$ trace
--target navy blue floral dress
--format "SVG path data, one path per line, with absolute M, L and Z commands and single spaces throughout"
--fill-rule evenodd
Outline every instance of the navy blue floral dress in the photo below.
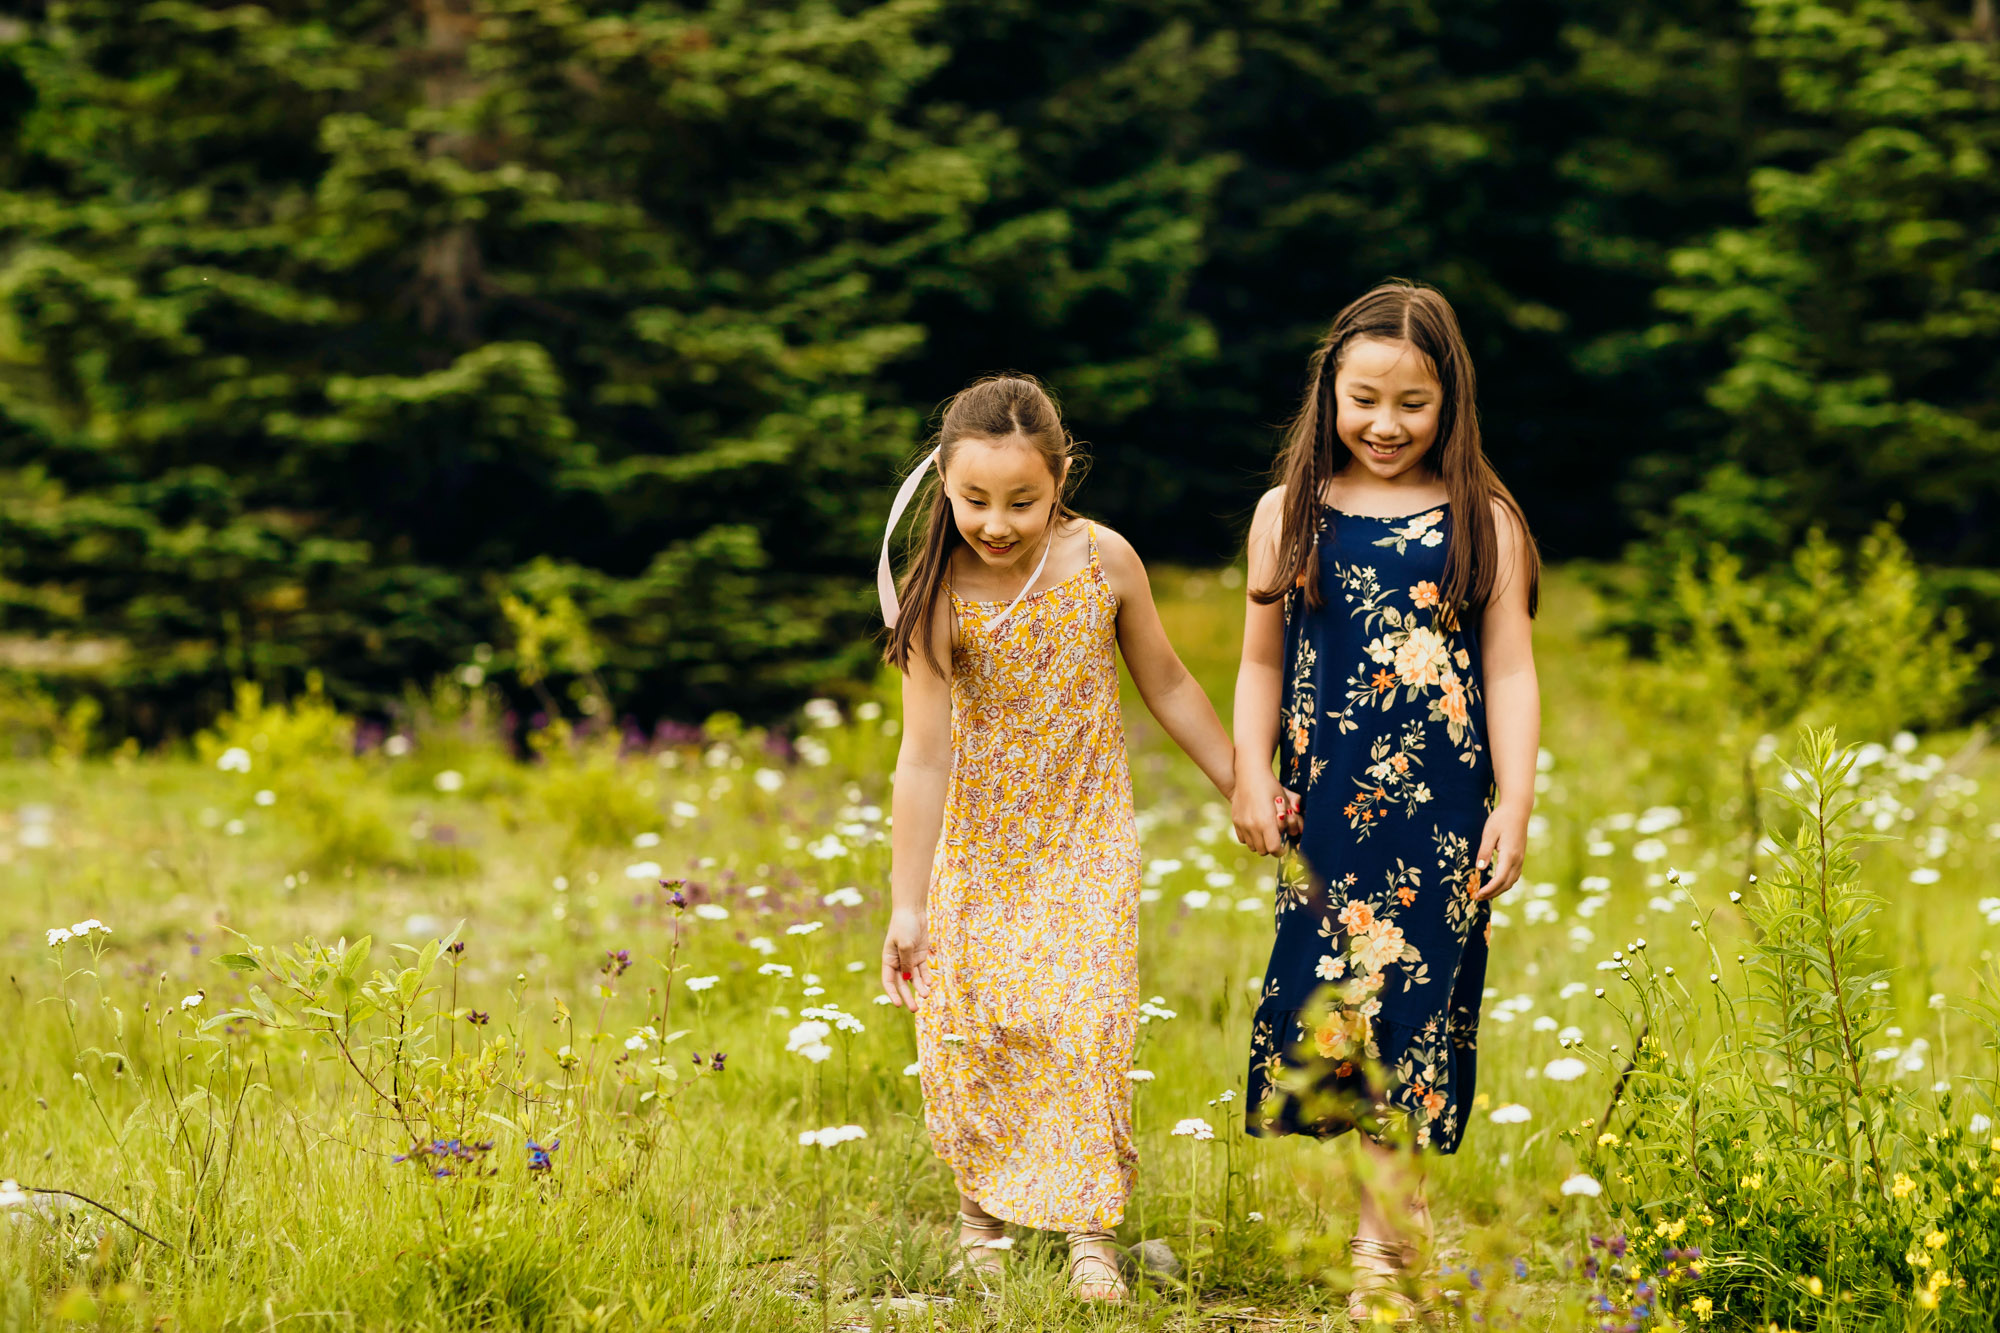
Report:
M 1322 608 L 1310 609 L 1297 589 L 1285 601 L 1287 675 L 1281 711 L 1280 779 L 1302 797 L 1303 833 L 1280 875 L 1273 950 L 1252 1031 L 1247 1127 L 1252 1134 L 1305 1133 L 1327 1138 L 1353 1128 L 1446 1154 L 1457 1150 L 1474 1092 L 1478 1022 L 1490 933 L 1489 908 L 1473 899 L 1474 859 L 1493 793 L 1476 631 L 1440 602 L 1451 516 L 1444 505 L 1389 520 L 1324 510 L 1319 550 Z

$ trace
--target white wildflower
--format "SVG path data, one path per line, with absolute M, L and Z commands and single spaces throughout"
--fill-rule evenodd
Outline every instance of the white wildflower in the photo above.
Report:
M 1582 1060 L 1572 1057 L 1563 1057 L 1550 1061 L 1543 1069 L 1543 1075 L 1553 1080 L 1568 1082 L 1581 1077 L 1588 1072 L 1588 1067 Z
M 1494 1109 L 1490 1114 L 1491 1121 L 1498 1124 L 1514 1124 L 1527 1122 L 1533 1117 L 1530 1109 L 1518 1103 L 1506 1103 Z
M 180 1002 L 179 1006 L 183 1011 L 197 1009 L 205 1002 L 205 990 L 199 989 L 197 991 L 184 997 Z
M 825 895 L 822 900 L 825 906 L 860 907 L 864 901 L 863 895 L 854 886 L 845 886 Z
M 690 978 L 684 983 L 687 989 L 694 992 L 701 992 L 712 988 L 720 981 L 719 976 L 712 975 Z
M 441 793 L 452 793 L 462 790 L 464 783 L 464 775 L 456 770 L 446 769 L 436 774 L 433 779 L 434 787 Z
M 1196 1117 L 1180 1120 L 1171 1131 L 1171 1135 L 1189 1137 L 1199 1141 L 1214 1139 L 1214 1132 L 1211 1126 L 1203 1119 Z
M 727 919 L 730 914 L 728 909 L 718 904 L 705 902 L 697 905 L 692 909 L 694 915 L 701 919 L 717 921 Z
M 225 772 L 247 773 L 251 770 L 252 762 L 249 752 L 241 747 L 230 747 L 221 754 L 217 761 L 218 769 Z
M 1588 1174 L 1578 1172 L 1565 1179 L 1560 1186 L 1560 1192 L 1566 1196 L 1598 1197 L 1602 1192 L 1602 1185 Z
M 1130 1081 L 1136 1083 L 1153 1081 L 1155 1076 L 1152 1071 L 1134 1068 L 1127 1071 L 1126 1078 Z
M 624 871 L 626 878 L 634 880 L 656 880 L 662 877 L 662 866 L 656 861 L 642 861 L 627 865 Z
M 831 1126 L 815 1131 L 802 1131 L 799 1136 L 800 1146 L 817 1146 L 824 1149 L 834 1147 L 842 1143 L 867 1138 L 866 1129 L 857 1125 Z

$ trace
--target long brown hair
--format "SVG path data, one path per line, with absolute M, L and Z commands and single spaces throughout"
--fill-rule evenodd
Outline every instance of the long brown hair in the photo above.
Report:
M 921 643 L 925 659 L 942 675 L 945 666 L 937 657 L 933 637 L 935 617 L 953 552 L 963 541 L 941 483 L 959 444 L 966 439 L 998 440 L 1019 434 L 1035 448 L 1049 468 L 1057 490 L 1051 525 L 1076 516 L 1067 501 L 1082 473 L 1076 442 L 1065 427 L 1051 393 L 1032 375 L 1008 373 L 978 379 L 947 401 L 934 442 L 939 451 L 935 475 L 927 483 L 923 514 L 911 530 L 911 554 L 897 592 L 902 614 L 888 634 L 885 661 L 907 672 L 913 647 Z
M 1518 521 L 1527 546 L 1529 614 L 1538 609 L 1540 559 L 1521 510 L 1484 455 L 1477 412 L 1474 368 L 1454 311 L 1441 292 L 1418 283 L 1390 279 L 1343 308 L 1311 357 L 1307 389 L 1274 468 L 1274 483 L 1285 486 L 1276 576 L 1271 587 L 1251 590 L 1251 598 L 1267 605 L 1300 586 L 1310 607 L 1320 607 L 1318 535 L 1334 516 L 1322 513 L 1322 489 L 1349 456 L 1336 431 L 1335 379 L 1350 344 L 1361 337 L 1408 344 L 1426 357 L 1441 387 L 1437 435 L 1424 463 L 1443 479 L 1454 515 L 1447 548 L 1443 606 L 1455 609 L 1483 609 L 1497 588 L 1498 547 L 1493 507 L 1496 501 Z

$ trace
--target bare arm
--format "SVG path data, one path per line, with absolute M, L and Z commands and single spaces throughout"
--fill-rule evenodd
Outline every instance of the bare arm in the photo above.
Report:
M 1268 491 L 1258 505 L 1249 536 L 1244 637 L 1233 708 L 1237 786 L 1231 806 L 1237 838 L 1261 856 L 1282 853 L 1282 835 L 1296 801 L 1280 785 L 1271 767 L 1277 749 L 1282 688 L 1284 623 L 1281 603 L 1261 604 L 1247 596 L 1248 589 L 1266 587 L 1275 575 L 1283 487 Z
M 1532 621 L 1528 608 L 1526 535 L 1513 515 L 1495 504 L 1496 534 L 1502 576 L 1491 601 L 1481 615 L 1481 652 L 1489 747 L 1496 784 L 1496 803 L 1483 832 L 1478 857 L 1479 869 L 1492 871 L 1473 895 L 1482 900 L 1499 896 L 1519 881 L 1525 858 L 1527 827 L 1533 804 L 1541 716 L 1538 681 L 1532 652 Z
M 1120 602 L 1117 625 L 1120 649 L 1143 701 L 1172 739 L 1185 751 L 1226 799 L 1232 794 L 1234 783 L 1231 745 L 1212 703 L 1178 657 L 1161 622 L 1142 561 L 1124 537 L 1101 526 L 1097 530 L 1100 556 L 1107 577 Z
M 933 640 L 945 673 L 937 672 L 919 651 L 913 651 L 903 679 L 902 733 L 892 799 L 891 917 L 884 941 L 881 976 L 884 993 L 899 1005 L 914 1010 L 928 989 L 927 895 L 941 827 L 950 768 L 950 618 L 948 613 L 936 616 Z

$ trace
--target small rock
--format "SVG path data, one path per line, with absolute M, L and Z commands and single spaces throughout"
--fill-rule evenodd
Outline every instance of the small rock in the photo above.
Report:
M 1156 1238 L 1143 1240 L 1131 1248 L 1129 1254 L 1143 1272 L 1177 1279 L 1182 1274 L 1182 1264 L 1166 1240 Z

